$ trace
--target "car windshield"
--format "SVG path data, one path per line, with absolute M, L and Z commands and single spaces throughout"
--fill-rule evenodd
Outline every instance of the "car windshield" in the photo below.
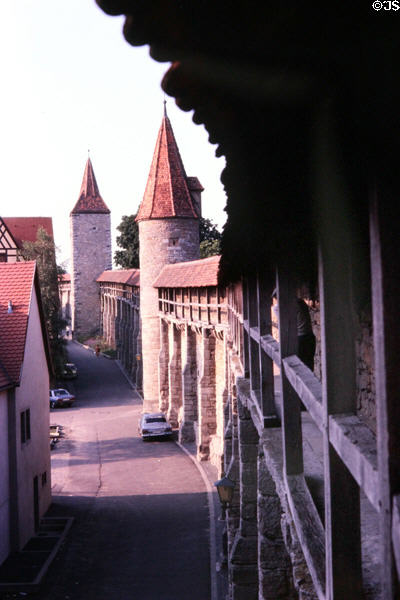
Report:
M 148 417 L 150 418 L 146 418 L 146 423 L 165 423 L 166 421 L 165 417 Z
M 68 393 L 64 390 L 60 389 L 61 390 L 56 390 L 54 391 L 54 395 L 59 396 L 67 394 Z

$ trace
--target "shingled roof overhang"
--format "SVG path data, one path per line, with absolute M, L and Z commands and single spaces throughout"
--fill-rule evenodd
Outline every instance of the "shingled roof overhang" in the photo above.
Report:
M 99 283 L 118 283 L 135 287 L 140 287 L 140 269 L 132 269 L 106 270 L 95 280 Z
M 154 287 L 161 288 L 213 287 L 218 285 L 218 273 L 220 260 L 220 256 L 214 256 L 203 259 L 179 263 L 169 264 L 165 265 L 153 285 Z
M 162 87 L 184 111 L 193 110 L 193 122 L 205 124 L 211 143 L 217 144 L 217 154 L 226 156 L 226 166 L 221 177 L 226 191 L 228 220 L 223 232 L 221 270 L 226 281 L 238 279 L 241 274 L 262 269 L 274 274 L 277 263 L 284 262 L 304 278 L 314 278 L 320 222 L 316 187 L 323 178 L 331 190 L 336 184 L 343 192 L 346 213 L 367 241 L 368 188 L 375 175 L 382 191 L 382 202 L 389 202 L 398 195 L 397 164 L 400 148 L 398 121 L 400 90 L 397 67 L 393 58 L 400 49 L 400 40 L 396 19 L 385 19 L 371 7 L 361 13 L 357 4 L 333 4 L 327 14 L 325 5 L 301 1 L 293 3 L 249 2 L 233 6 L 227 0 L 194 2 L 173 0 L 144 3 L 140 0 L 96 0 L 110 14 L 125 14 L 124 36 L 131 45 L 149 44 L 151 57 L 172 63 L 163 80 Z M 318 136 L 325 137 L 329 124 L 337 164 L 329 174 L 324 165 L 327 156 L 317 150 Z

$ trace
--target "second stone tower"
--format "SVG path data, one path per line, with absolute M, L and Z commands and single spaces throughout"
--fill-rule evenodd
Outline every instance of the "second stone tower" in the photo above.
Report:
M 98 333 L 99 325 L 99 294 L 96 279 L 105 270 L 111 269 L 112 260 L 111 253 L 111 234 L 110 211 L 100 195 L 90 158 L 87 159 L 79 198 L 70 214 L 70 226 L 72 253 L 71 286 L 72 296 L 71 300 L 72 328 L 75 337 L 79 336 L 86 337 Z

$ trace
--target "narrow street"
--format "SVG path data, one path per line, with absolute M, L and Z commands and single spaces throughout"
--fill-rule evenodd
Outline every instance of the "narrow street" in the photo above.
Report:
M 52 451 L 52 476 L 53 504 L 51 510 L 52 516 L 72 516 L 75 520 L 66 542 L 51 566 L 38 596 L 43 600 L 210 600 L 209 522 L 206 490 L 202 478 L 190 459 L 173 441 L 144 442 L 138 437 L 137 425 L 141 407 L 140 398 L 131 388 L 115 362 L 102 356 L 98 357 L 75 343 L 69 343 L 69 357 L 78 367 L 79 377 L 67 385 L 76 393 L 76 404 L 70 408 L 51 410 L 50 423 L 64 426 L 65 436 Z

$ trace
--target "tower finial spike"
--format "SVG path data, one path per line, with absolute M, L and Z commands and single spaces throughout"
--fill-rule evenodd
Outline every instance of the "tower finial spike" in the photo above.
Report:
M 165 94 L 164 96 L 164 102 L 163 100 L 164 108 L 164 114 L 165 118 L 167 116 L 167 112 L 166 107 L 167 102 L 165 98 Z

